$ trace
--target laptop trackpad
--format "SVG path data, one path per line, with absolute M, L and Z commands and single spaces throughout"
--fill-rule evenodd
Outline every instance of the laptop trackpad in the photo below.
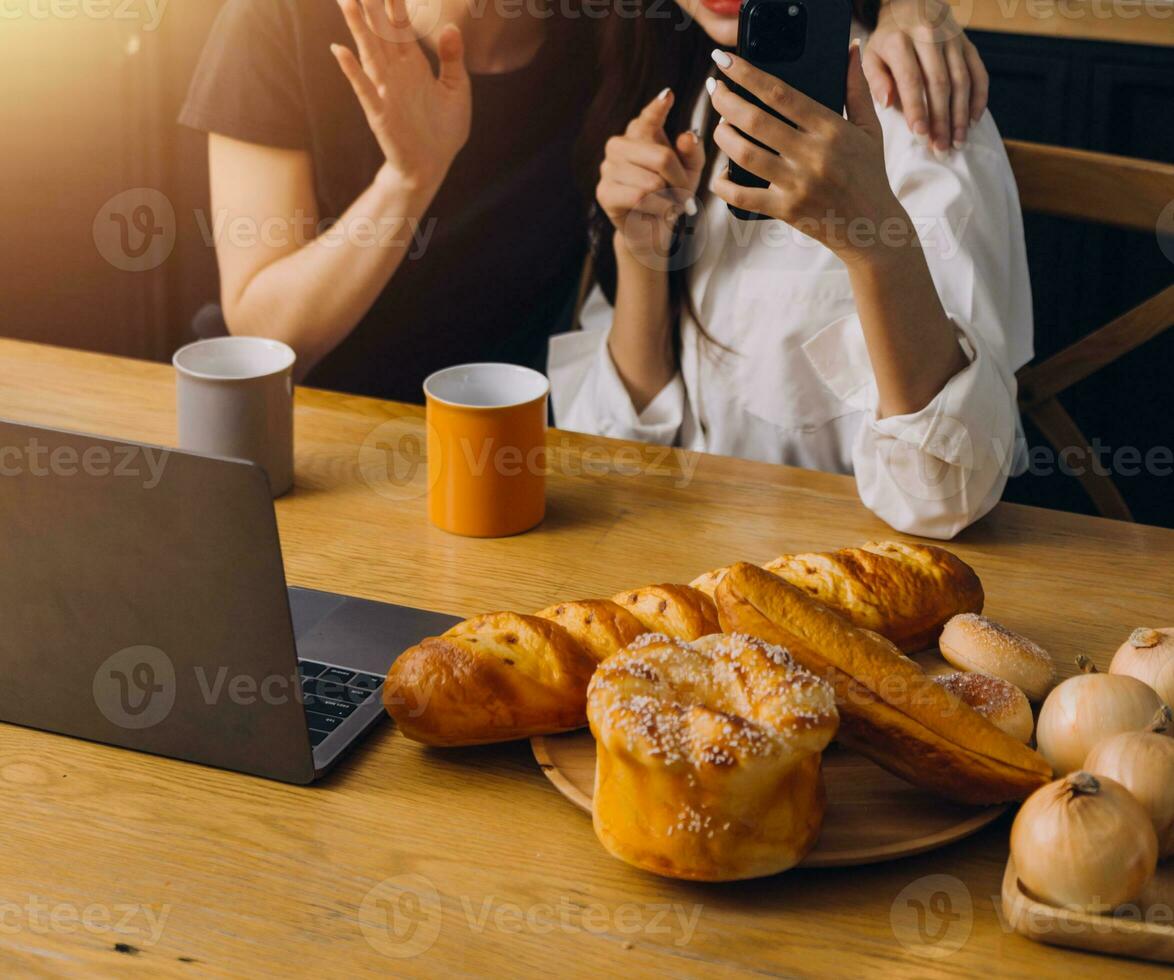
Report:
M 459 618 L 407 607 L 296 589 L 290 589 L 299 659 L 338 665 L 377 674 L 385 674 L 398 655 L 425 637 L 439 635 L 458 622 Z M 307 626 L 297 629 L 299 620 Z

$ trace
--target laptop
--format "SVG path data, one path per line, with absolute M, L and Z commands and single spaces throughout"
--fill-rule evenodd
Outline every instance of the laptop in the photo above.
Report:
M 286 585 L 275 513 L 266 475 L 251 463 L 0 420 L 0 661 L 6 680 L 0 687 L 0 721 L 286 782 L 307 785 L 325 774 L 345 753 L 385 718 L 383 687 L 388 669 L 401 651 L 457 622 L 452 616 Z

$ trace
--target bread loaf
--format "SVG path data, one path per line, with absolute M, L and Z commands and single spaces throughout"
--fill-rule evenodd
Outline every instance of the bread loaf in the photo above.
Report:
M 832 688 L 795 664 L 783 650 L 745 636 L 710 635 L 689 643 L 650 633 L 600 666 L 588 690 L 588 715 L 597 746 L 593 821 L 598 838 L 613 855 L 648 871 L 676 878 L 715 881 L 770 875 L 794 866 L 812 849 L 819 834 L 826 803 L 820 770 L 821 753 L 836 732 L 837 716 Z
M 574 729 L 585 724 L 586 689 L 597 663 L 594 657 L 562 627 L 545 619 L 505 612 L 480 616 L 457 625 L 439 638 L 429 638 L 402 654 L 391 667 L 384 689 L 384 704 L 405 736 L 432 746 L 459 746 L 497 742 Z
M 570 730 L 586 726 L 586 689 L 597 664 L 651 631 L 687 641 L 720 630 L 713 600 L 687 586 L 657 585 L 625 592 L 615 600 L 588 600 L 556 604 L 532 616 L 508 612 L 484 615 L 459 624 L 440 637 L 426 639 L 403 653 L 391 667 L 384 689 L 384 705 L 406 737 L 434 746 L 460 746 L 499 742 Z
M 756 566 L 741 563 L 730 568 L 715 593 L 724 631 L 746 633 L 782 647 L 801 665 L 831 683 L 836 692 L 841 721 L 839 740 L 914 784 L 960 802 L 984 805 L 1022 799 L 1051 779 L 1051 768 L 1043 757 L 1000 730 L 930 678 L 880 634 L 858 628 L 801 589 Z
M 974 570 L 948 551 L 933 546 L 883 542 L 826 553 L 781 556 L 764 567 L 842 615 L 854 625 L 881 634 L 906 652 L 917 652 L 935 644 L 947 620 L 960 613 L 981 612 L 985 601 L 982 586 Z M 695 579 L 693 586 L 714 596 L 726 570 L 720 569 Z

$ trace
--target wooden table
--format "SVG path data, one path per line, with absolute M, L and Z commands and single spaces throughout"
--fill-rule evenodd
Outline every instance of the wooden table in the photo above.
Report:
M 971 840 L 922 857 L 867 868 L 789 874 L 750 883 L 706 887 L 657 879 L 616 862 L 598 846 L 588 819 L 559 796 L 540 773 L 525 744 L 443 752 L 424 750 L 385 726 L 322 785 L 297 788 L 0 725 L 0 974 L 111 976 L 128 967 L 160 975 L 348 975 L 553 974 L 722 976 L 745 972 L 791 975 L 1028 977 L 1101 974 L 1126 964 L 1032 944 L 1000 926 L 997 898 L 1008 846 L 1006 819 Z M 418 409 L 308 390 L 298 392 L 298 489 L 277 506 L 290 583 L 466 614 L 498 608 L 537 609 L 557 599 L 610 594 L 629 585 L 681 580 L 736 559 L 765 560 L 788 550 L 825 549 L 894 535 L 860 505 L 850 479 L 728 459 L 677 454 L 558 433 L 548 521 L 532 534 L 501 542 L 458 539 L 429 527 L 413 480 L 397 486 L 372 469 L 390 444 L 411 452 L 421 427 Z M 991 614 L 1041 641 L 1064 663 L 1085 652 L 1101 664 L 1135 625 L 1174 623 L 1170 573 L 1174 532 L 1003 505 L 957 541 L 955 550 L 981 572 Z M 174 441 L 172 372 L 166 367 L 0 340 L 0 416 L 168 444 Z M 928 918 L 921 938 L 910 913 L 941 890 L 949 894 L 956 919 Z M 1135 977 L 1162 971 L 1133 963 Z

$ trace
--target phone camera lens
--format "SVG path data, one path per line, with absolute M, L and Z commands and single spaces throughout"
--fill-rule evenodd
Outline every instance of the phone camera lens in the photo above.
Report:
M 797 5 L 793 5 L 788 8 L 788 15 L 795 18 L 799 13 L 799 8 Z

